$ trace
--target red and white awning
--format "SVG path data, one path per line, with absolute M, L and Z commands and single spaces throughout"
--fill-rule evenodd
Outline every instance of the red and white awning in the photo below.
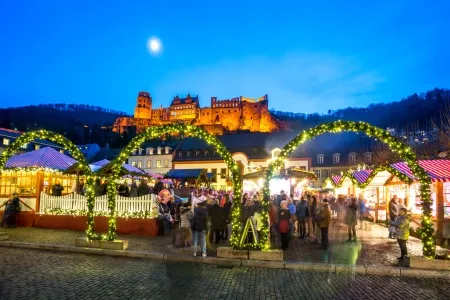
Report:
M 342 176 L 340 175 L 335 175 L 331 176 L 331 178 L 333 182 L 334 185 L 338 185 L 341 181 L 342 180 Z
M 433 182 L 450 182 L 450 160 L 421 160 L 417 162 L 428 174 Z M 401 162 L 390 165 L 396 169 L 410 178 L 416 180 L 410 169 L 405 162 Z

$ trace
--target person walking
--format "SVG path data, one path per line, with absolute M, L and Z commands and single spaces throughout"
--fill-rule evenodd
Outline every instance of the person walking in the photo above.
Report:
M 308 222 L 309 216 L 309 211 L 307 202 L 305 198 L 303 196 L 297 206 L 296 211 L 298 222 L 299 239 L 304 239 L 306 235 L 306 223 Z
M 323 203 L 320 209 L 320 212 L 318 216 L 319 221 L 318 224 L 319 228 L 320 227 L 321 240 L 322 248 L 324 249 L 328 249 L 329 245 L 328 235 L 330 222 L 331 218 L 331 210 L 328 204 L 328 200 L 327 199 L 323 199 Z
M 396 219 L 398 215 L 398 208 L 397 199 L 397 195 L 394 195 L 389 204 L 389 214 L 391 225 L 390 223 L 389 233 L 389 237 L 387 238 L 394 239 L 396 238 L 394 236 L 395 232 L 395 226 L 392 226 Z
M 350 203 L 347 207 L 347 210 L 345 218 L 345 224 L 347 225 L 348 231 L 348 238 L 347 242 L 357 241 L 356 234 L 357 217 L 357 213 L 358 207 L 357 208 L 356 198 L 352 197 L 354 198 L 351 198 Z
M 398 259 L 400 262 L 404 260 L 404 257 L 408 255 L 407 246 L 407 240 L 408 242 L 410 232 L 409 231 L 409 226 L 411 218 L 407 213 L 407 209 L 405 207 L 401 207 L 399 210 L 399 214 L 395 221 L 394 221 L 393 225 L 396 229 L 396 237 L 401 251 L 401 255 Z
M 206 237 L 207 221 L 208 213 L 206 207 L 206 201 L 202 201 L 204 202 L 199 203 L 197 208 L 195 208 L 194 212 L 194 216 L 192 220 L 192 227 L 191 227 L 194 237 L 193 242 L 194 252 L 193 256 L 197 256 L 197 246 L 200 239 L 201 241 L 201 249 L 202 257 L 207 257 L 206 248 Z

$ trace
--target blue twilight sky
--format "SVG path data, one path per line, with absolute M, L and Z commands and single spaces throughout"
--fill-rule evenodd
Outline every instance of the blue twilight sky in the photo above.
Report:
M 321 112 L 351 106 L 364 106 L 376 102 L 389 102 L 436 87 L 450 88 L 450 0 L 310 1 L 244 1 L 181 1 L 155 0 L 137 1 L 69 0 L 39 1 L 5 0 L 0 3 L 0 107 L 45 103 L 82 103 L 102 106 L 132 113 L 137 94 L 141 89 L 152 93 L 154 106 L 168 106 L 174 95 L 199 94 L 202 106 L 208 106 L 212 95 L 224 100 L 241 95 L 256 98 L 269 93 L 269 108 L 297 112 Z M 157 36 L 163 41 L 164 49 L 160 56 L 151 56 L 146 47 L 146 40 L 152 36 Z

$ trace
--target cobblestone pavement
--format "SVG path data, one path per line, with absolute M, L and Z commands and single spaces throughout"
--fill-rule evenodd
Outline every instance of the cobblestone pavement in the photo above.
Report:
M 388 234 L 386 228 L 379 225 L 372 225 L 369 231 L 358 230 L 357 234 L 360 242 L 355 243 L 346 243 L 347 236 L 346 227 L 338 225 L 337 220 L 333 220 L 330 230 L 330 248 L 327 250 L 323 250 L 316 244 L 311 243 L 311 241 L 294 239 L 290 247 L 284 254 L 285 260 L 294 261 L 316 262 L 342 264 L 390 265 L 394 265 L 399 254 L 399 248 L 396 240 L 390 240 L 386 238 Z M 75 238 L 84 237 L 84 232 L 64 230 L 33 228 L 28 228 L 1 229 L 10 234 L 10 240 L 14 241 L 51 244 L 73 246 Z M 185 250 L 172 247 L 172 237 L 155 237 L 124 235 L 119 235 L 118 239 L 127 239 L 129 242 L 129 250 L 134 251 L 153 251 L 165 253 L 176 253 L 182 255 L 191 255 L 192 249 Z M 420 240 L 411 237 L 408 243 L 408 248 L 410 255 L 422 256 L 422 246 Z M 216 256 L 216 245 L 212 244 L 208 251 L 208 256 Z M 449 252 L 438 247 L 438 253 Z
M 46 252 L 33 250 L 6 248 L 0 248 L 0 298 L 12 300 L 21 299 L 43 299 L 48 300 L 77 299 L 356 299 L 360 300 L 369 299 L 449 299 L 448 290 L 449 281 L 441 279 L 420 279 L 399 277 L 395 278 L 390 277 L 337 275 L 333 273 L 310 273 L 291 270 L 239 268 L 221 268 L 209 265 L 183 264 L 167 264 L 135 259 Z

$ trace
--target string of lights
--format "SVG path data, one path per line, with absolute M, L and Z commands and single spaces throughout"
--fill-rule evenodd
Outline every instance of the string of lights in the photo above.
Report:
M 270 196 L 269 181 L 274 175 L 275 171 L 283 166 L 285 160 L 297 147 L 305 142 L 325 133 L 356 132 L 362 132 L 385 143 L 393 152 L 397 153 L 408 166 L 416 178 L 420 183 L 420 196 L 423 204 L 422 206 L 421 237 L 423 245 L 423 255 L 427 258 L 434 258 L 435 251 L 434 229 L 431 219 L 432 213 L 431 186 L 431 179 L 425 170 L 418 164 L 416 155 L 412 149 L 386 131 L 380 128 L 364 122 L 342 121 L 338 121 L 322 124 L 308 130 L 303 131 L 288 143 L 284 147 L 279 155 L 268 167 L 266 171 L 263 189 L 263 202 L 264 214 L 268 214 Z M 270 247 L 268 238 L 269 234 L 269 225 L 267 221 L 266 215 L 263 215 L 263 230 L 261 231 L 260 248 L 264 250 Z M 402 175 L 395 173 L 401 179 Z

